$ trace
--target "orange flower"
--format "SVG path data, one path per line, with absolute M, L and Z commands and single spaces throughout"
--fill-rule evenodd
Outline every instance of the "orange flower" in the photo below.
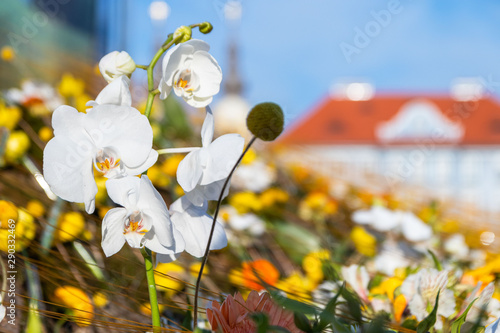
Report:
M 267 292 L 260 295 L 255 291 L 252 291 L 245 302 L 240 293 L 235 293 L 234 299 L 230 294 L 227 298 L 221 305 L 217 302 L 213 300 L 211 309 L 207 309 L 207 316 L 213 331 L 221 330 L 224 333 L 251 333 L 256 332 L 256 324 L 250 317 L 251 313 L 261 312 L 268 316 L 270 325 L 277 326 L 285 328 L 292 333 L 303 333 L 294 325 L 294 317 L 293 313 L 285 310 L 280 306 L 274 303 Z
M 252 262 L 247 262 L 243 263 L 243 268 L 242 272 L 244 285 L 250 289 L 257 290 L 261 290 L 266 288 L 259 283 L 263 281 L 267 284 L 274 286 L 279 278 L 279 271 L 275 268 L 273 264 L 268 261 L 264 259 L 260 259 Z

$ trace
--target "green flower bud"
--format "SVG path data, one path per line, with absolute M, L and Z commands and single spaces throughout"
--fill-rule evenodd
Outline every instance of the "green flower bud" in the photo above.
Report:
M 212 24 L 208 22 L 204 22 L 199 25 L 199 31 L 204 34 L 207 34 L 211 32 L 213 28 Z
M 183 43 L 191 39 L 192 34 L 192 30 L 190 27 L 186 26 L 180 26 L 180 27 L 176 29 L 173 35 L 173 39 L 175 40 L 180 37 L 182 37 L 178 40 L 177 40 L 176 44 Z
M 251 133 L 258 138 L 264 141 L 273 141 L 282 133 L 284 125 L 284 115 L 280 106 L 271 102 L 266 102 L 258 104 L 252 108 L 247 117 L 247 126 Z

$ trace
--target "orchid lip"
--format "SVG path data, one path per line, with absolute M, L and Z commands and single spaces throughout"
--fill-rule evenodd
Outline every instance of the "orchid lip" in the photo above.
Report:
M 109 147 L 104 147 L 106 148 L 99 149 L 94 157 L 94 166 L 96 170 L 106 177 L 111 178 L 121 173 L 122 169 L 122 164 L 118 154 L 114 149 Z
M 129 216 L 125 225 L 124 232 L 122 233 L 126 234 L 131 233 L 136 233 L 144 235 L 144 234 L 148 232 L 148 231 L 145 227 L 144 223 L 144 219 L 141 212 L 139 211 L 135 211 Z

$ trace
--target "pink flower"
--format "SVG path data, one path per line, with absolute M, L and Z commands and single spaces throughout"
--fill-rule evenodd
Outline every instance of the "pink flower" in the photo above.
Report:
M 253 313 L 257 313 L 262 312 L 268 316 L 270 325 L 282 327 L 287 329 L 292 333 L 304 333 L 295 326 L 293 313 L 286 310 L 272 301 L 268 293 L 264 293 L 260 295 L 255 291 L 251 291 L 246 302 L 243 298 L 240 293 L 235 293 L 234 299 L 230 294 L 221 305 L 216 301 L 212 301 L 212 308 L 207 310 L 207 317 L 214 331 L 218 330 L 224 333 L 252 333 L 256 331 L 257 326 L 250 316 Z

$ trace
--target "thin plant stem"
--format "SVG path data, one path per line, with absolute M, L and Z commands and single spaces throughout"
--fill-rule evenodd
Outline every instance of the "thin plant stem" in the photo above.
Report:
M 140 250 L 144 258 L 148 288 L 150 300 L 151 313 L 152 317 L 152 323 L 154 332 L 160 332 L 161 326 L 159 310 L 157 296 L 156 286 L 154 276 L 154 264 L 153 266 L 151 251 L 144 247 Z
M 257 138 L 254 135 L 248 144 L 233 167 L 225 181 L 222 188 L 218 199 L 208 240 L 204 256 L 203 256 L 199 273 L 197 278 L 195 290 L 194 306 L 193 319 L 193 330 L 196 330 L 197 326 L 198 308 L 198 299 L 201 280 L 204 268 L 208 260 L 210 249 L 211 242 L 213 237 L 218 215 L 223 198 L 225 190 L 228 185 L 232 175 L 243 158 Z

